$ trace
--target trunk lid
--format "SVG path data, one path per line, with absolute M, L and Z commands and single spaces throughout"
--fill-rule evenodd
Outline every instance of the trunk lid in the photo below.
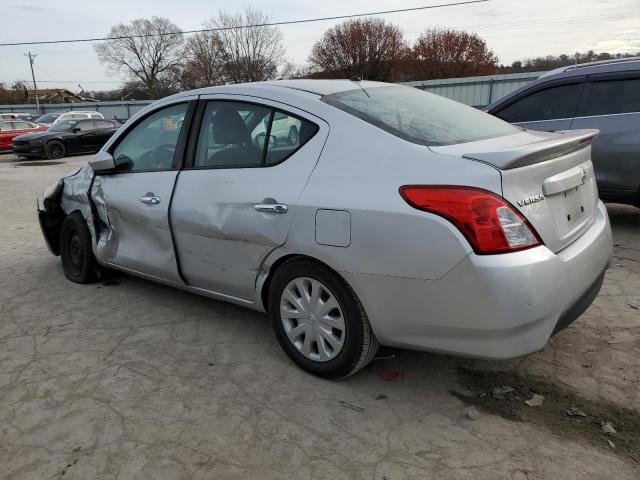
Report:
M 503 197 L 522 213 L 536 230 L 547 247 L 554 252 L 560 251 L 581 236 L 593 222 L 596 213 L 598 194 L 592 162 L 590 144 L 598 134 L 598 130 L 578 130 L 557 133 L 526 131 L 513 135 L 449 146 L 429 147 L 436 153 L 458 156 L 489 164 L 501 171 Z

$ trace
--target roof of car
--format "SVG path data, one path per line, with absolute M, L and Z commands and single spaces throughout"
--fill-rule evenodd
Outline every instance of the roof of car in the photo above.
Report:
M 621 67 L 625 69 L 632 69 L 636 68 L 640 69 L 640 56 L 636 56 L 634 57 L 620 58 L 572 65 L 561 67 L 547 72 L 540 76 L 539 79 L 563 73 L 579 75 L 598 72 L 606 73 L 607 72 L 619 70 Z
M 274 88 L 286 88 L 309 93 L 315 95 L 322 96 L 362 87 L 365 88 L 371 88 L 383 86 L 398 86 L 400 85 L 381 82 L 367 81 L 354 81 L 345 79 L 327 80 L 299 79 L 301 80 L 281 80 L 247 83 L 208 87 L 190 91 L 180 92 L 172 97 L 177 97 L 196 94 L 203 95 L 236 90 L 269 90 L 273 91 Z

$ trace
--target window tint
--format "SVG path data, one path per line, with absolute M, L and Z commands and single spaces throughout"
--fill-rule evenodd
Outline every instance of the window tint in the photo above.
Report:
M 275 112 L 270 131 L 268 148 L 265 163 L 269 165 L 276 164 L 282 161 L 307 142 L 317 132 L 318 127 L 311 123 L 281 112 Z
M 30 128 L 29 124 L 26 122 L 13 122 L 13 130 L 21 130 Z
M 580 84 L 561 85 L 538 91 L 518 100 L 499 111 L 495 113 L 496 116 L 511 123 L 531 121 L 537 121 L 568 118 L 573 118 L 582 86 L 581 82 Z
M 213 102 L 207 103 L 199 135 L 194 166 L 199 167 L 242 167 L 259 166 L 263 163 L 264 136 L 271 117 L 272 110 L 265 107 L 249 104 L 233 102 Z
M 81 132 L 93 130 L 95 129 L 94 125 L 92 121 L 79 121 L 75 126 L 75 128 L 79 128 Z
M 633 78 L 631 79 L 626 79 L 592 82 L 589 86 L 587 97 L 581 115 L 585 116 L 602 115 L 635 112 L 640 112 L 640 78 Z
M 165 170 L 173 168 L 173 162 L 175 151 L 187 110 L 189 104 L 183 103 L 159 110 L 147 117 L 126 134 L 112 152 L 118 170 L 130 171 L 151 170 Z
M 113 124 L 111 122 L 103 120 L 99 120 L 94 122 L 94 125 L 95 123 L 97 129 L 104 129 L 113 128 Z
M 408 141 L 424 145 L 440 145 L 460 143 L 518 133 L 516 128 L 498 119 L 476 109 L 431 93 L 411 87 L 388 86 L 388 87 L 361 88 L 340 92 L 322 97 L 322 101 L 347 112 L 396 136 Z

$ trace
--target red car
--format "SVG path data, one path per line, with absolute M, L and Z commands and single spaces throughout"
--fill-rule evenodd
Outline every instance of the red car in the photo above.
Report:
M 0 121 L 0 151 L 4 151 L 11 150 L 12 142 L 13 138 L 19 135 L 47 130 L 47 127 L 42 126 L 35 123 L 17 120 L 12 120 L 10 121 Z

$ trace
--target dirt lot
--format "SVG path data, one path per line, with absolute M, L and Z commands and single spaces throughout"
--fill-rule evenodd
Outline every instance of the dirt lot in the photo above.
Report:
M 65 281 L 59 260 L 47 252 L 35 218 L 35 197 L 53 181 L 85 160 L 82 156 L 55 162 L 20 161 L 2 154 L 0 164 L 0 478 L 13 479 L 281 479 L 285 478 L 376 479 L 637 479 L 640 474 L 640 209 L 610 205 L 616 254 L 597 302 L 573 325 L 553 339 L 543 352 L 512 362 L 482 362 L 415 352 L 387 350 L 366 370 L 343 382 L 318 380 L 294 367 L 277 346 L 263 315 L 123 275 L 86 287 Z M 536 393 L 545 397 L 541 406 L 531 407 L 523 402 Z M 602 422 L 609 422 L 616 433 L 602 433 Z

